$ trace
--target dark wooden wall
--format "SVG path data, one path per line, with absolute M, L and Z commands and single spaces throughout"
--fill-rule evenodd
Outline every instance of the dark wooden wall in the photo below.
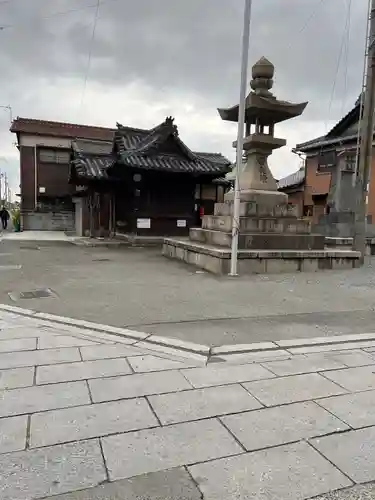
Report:
M 120 231 L 152 236 L 185 235 L 190 227 L 195 225 L 195 201 L 194 197 L 196 181 L 194 177 L 188 174 L 181 174 L 147 171 L 142 173 L 134 171 L 128 179 L 127 187 L 123 186 L 123 192 L 118 188 L 116 192 L 116 221 L 127 224 L 119 228 Z M 137 227 L 137 219 L 151 219 L 151 225 L 149 229 Z M 186 227 L 177 227 L 177 220 L 186 220 Z M 138 173 L 141 175 L 141 180 L 137 183 L 133 176 Z

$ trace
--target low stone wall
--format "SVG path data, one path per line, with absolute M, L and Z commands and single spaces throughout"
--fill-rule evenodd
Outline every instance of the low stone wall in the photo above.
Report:
M 329 237 L 325 237 L 325 243 L 327 247 L 331 248 L 352 249 L 353 243 L 353 238 L 349 237 L 347 238 Z M 375 255 L 375 237 L 366 237 L 366 255 Z
M 21 216 L 21 226 L 22 230 L 43 231 L 75 231 L 75 219 L 74 212 L 65 211 L 63 212 L 23 212 Z
M 359 266 L 359 260 L 360 254 L 351 250 L 327 249 L 323 250 L 304 250 L 300 251 L 286 250 L 238 250 L 238 271 L 239 275 L 256 274 L 264 274 L 306 272 L 315 272 L 320 270 L 351 269 Z M 164 239 L 163 255 L 167 257 L 185 262 L 218 275 L 228 274 L 230 269 L 230 249 L 220 249 L 185 240 L 168 239 Z

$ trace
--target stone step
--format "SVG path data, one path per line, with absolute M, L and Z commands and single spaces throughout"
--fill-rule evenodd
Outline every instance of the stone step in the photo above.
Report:
M 282 250 L 317 250 L 324 249 L 325 238 L 323 235 L 311 234 L 304 234 L 272 233 L 252 233 L 240 234 L 238 245 L 240 249 L 247 249 Z M 230 232 L 226 232 L 199 228 L 191 228 L 189 234 L 190 240 L 192 241 L 216 246 L 230 248 L 232 238 Z
M 272 218 L 268 217 L 240 217 L 240 232 L 264 232 L 281 233 L 304 234 L 309 234 L 311 231 L 311 225 L 310 221 L 303 219 L 299 219 L 292 217 L 276 217 Z M 202 228 L 212 230 L 231 232 L 232 226 L 232 216 L 205 215 L 202 220 Z
M 240 202 L 240 217 L 252 216 L 273 217 L 299 217 L 298 206 L 286 204 L 272 205 L 265 205 L 254 202 Z M 214 210 L 214 215 L 219 216 L 233 216 L 233 202 L 226 202 L 224 203 L 215 203 Z
M 238 271 L 240 275 L 280 273 L 294 273 L 300 271 L 314 272 L 319 270 L 338 269 L 351 269 L 359 266 L 360 253 L 349 250 L 325 249 L 321 250 L 238 250 Z M 228 274 L 230 269 L 230 261 L 231 253 L 230 249 L 174 238 L 165 238 L 163 248 L 163 255 L 167 257 L 185 262 L 218 275 Z

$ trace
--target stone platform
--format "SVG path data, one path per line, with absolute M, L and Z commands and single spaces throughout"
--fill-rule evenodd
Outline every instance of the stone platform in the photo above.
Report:
M 319 250 L 238 250 L 238 271 L 239 275 L 248 274 L 261 274 L 284 273 L 301 271 L 306 272 L 314 272 L 319 270 L 340 269 L 350 269 L 358 267 L 360 253 L 351 250 L 334 248 Z M 221 275 L 228 274 L 230 269 L 230 261 L 231 253 L 230 249 L 191 241 L 187 239 L 165 238 L 163 248 L 163 256 L 179 260 L 216 274 Z
M 312 272 L 327 269 L 350 269 L 358 266 L 360 254 L 347 248 L 325 248 L 325 239 L 323 235 L 311 233 L 311 226 L 308 220 L 297 218 L 296 208 L 283 201 L 276 205 L 270 198 L 277 198 L 277 193 L 260 197 L 258 192 L 253 200 L 240 203 L 238 270 L 240 275 L 247 274 L 280 273 L 303 271 Z M 215 214 L 204 216 L 201 228 L 192 228 L 188 238 L 165 238 L 163 248 L 163 256 L 183 261 L 216 274 L 228 274 L 230 269 L 231 247 L 232 237 L 231 233 L 233 202 L 215 204 Z

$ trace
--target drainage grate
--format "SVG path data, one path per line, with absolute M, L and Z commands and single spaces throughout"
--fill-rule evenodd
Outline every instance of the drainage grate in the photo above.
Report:
M 57 297 L 57 294 L 52 290 L 48 288 L 44 289 L 38 289 L 29 291 L 19 292 L 12 292 L 8 293 L 9 297 L 13 300 L 16 301 L 22 299 L 36 299 L 40 298 Z

